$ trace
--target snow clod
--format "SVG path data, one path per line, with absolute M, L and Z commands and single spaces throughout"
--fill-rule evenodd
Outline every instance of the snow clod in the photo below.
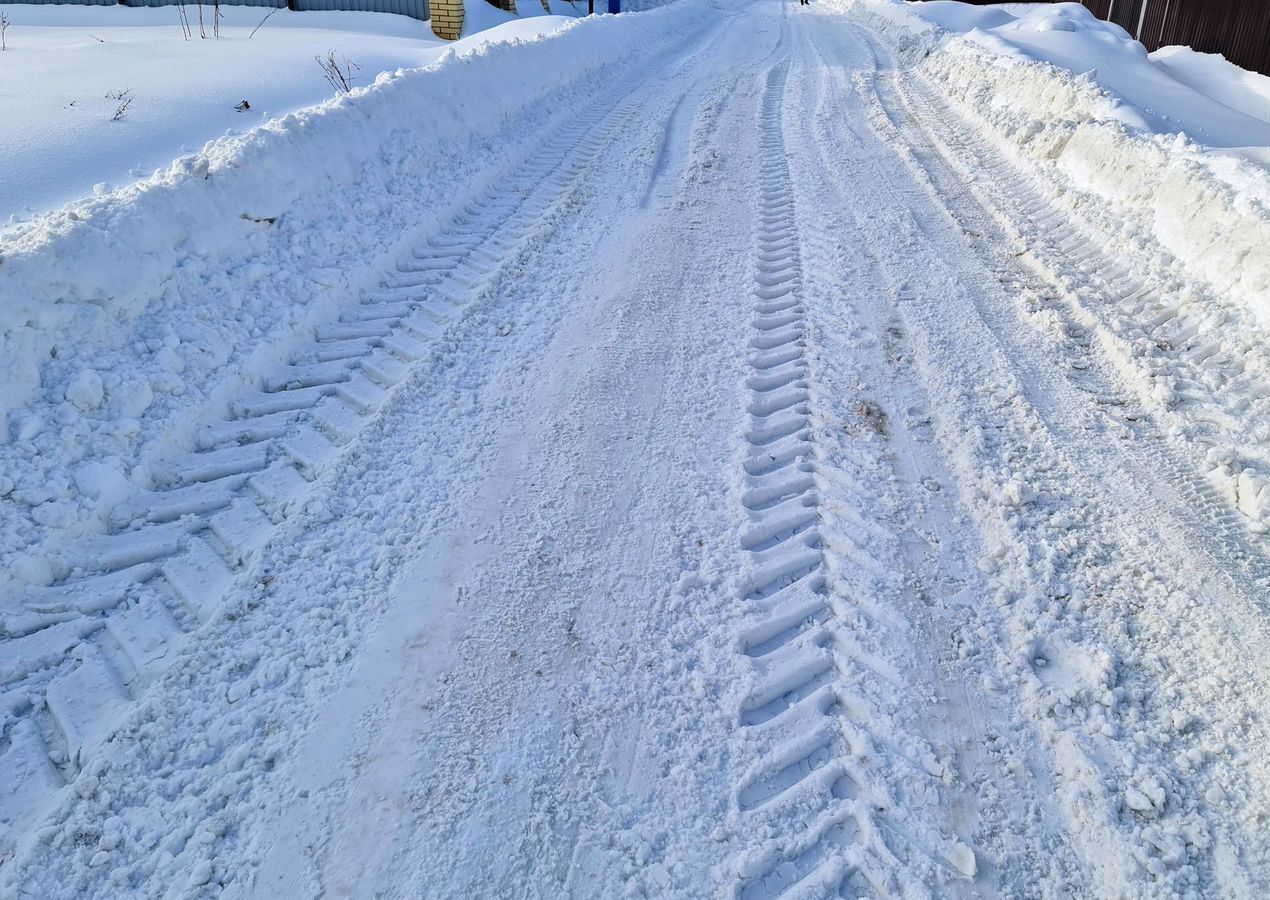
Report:
M 968 878 L 973 878 L 977 872 L 977 861 L 974 851 L 968 846 L 961 842 L 957 842 L 950 848 L 947 856 L 948 860 L 960 874 Z
M 65 390 L 65 399 L 81 411 L 86 412 L 97 408 L 103 403 L 105 392 L 101 377 L 94 371 L 90 370 L 83 370 Z

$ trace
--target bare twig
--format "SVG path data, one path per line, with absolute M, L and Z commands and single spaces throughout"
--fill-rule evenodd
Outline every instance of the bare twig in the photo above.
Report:
M 214 16 L 213 29 L 216 39 L 219 39 L 220 34 L 219 29 L 220 20 L 222 15 L 221 10 L 221 0 L 214 0 Z
M 253 37 L 256 32 L 267 22 L 269 18 L 279 11 L 283 7 L 276 7 L 269 12 L 253 30 L 249 35 L 249 40 Z
M 135 98 L 132 89 L 123 89 L 125 90 L 115 92 L 107 93 L 106 98 L 117 102 L 117 107 L 112 117 L 112 121 L 121 121 L 126 115 Z
M 197 3 L 198 11 L 198 15 L 200 27 L 200 35 L 201 39 L 206 39 L 207 36 L 205 27 L 202 2 Z
M 0 10 L 0 51 L 7 49 L 7 45 L 6 32 L 11 23 L 6 13 Z
M 335 50 L 329 50 L 326 56 L 314 55 L 328 82 L 338 93 L 346 94 L 351 91 L 356 72 L 360 68 L 345 57 L 342 64 L 337 60 Z
M 179 17 L 185 40 L 188 41 L 192 38 L 192 30 L 190 26 L 186 8 L 184 3 L 179 3 L 178 6 Z

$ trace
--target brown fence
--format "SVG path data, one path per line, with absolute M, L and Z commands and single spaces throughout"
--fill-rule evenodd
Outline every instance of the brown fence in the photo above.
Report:
M 1232 62 L 1244 68 L 1270 74 L 1270 0 L 1081 0 L 1097 17 L 1117 23 L 1150 50 L 1169 45 L 1187 45 L 1198 51 L 1220 53 Z M 994 0 L 970 0 L 982 4 Z

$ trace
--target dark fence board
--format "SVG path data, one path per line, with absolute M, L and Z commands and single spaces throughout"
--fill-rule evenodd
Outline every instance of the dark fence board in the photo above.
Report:
M 1110 6 L 1110 15 L 1099 15 L 1098 10 L 1093 10 L 1100 18 L 1104 18 L 1118 25 L 1131 35 L 1136 36 L 1141 19 L 1143 0 L 1115 0 Z
M 1099 18 L 1106 19 L 1114 0 L 1086 0 L 1085 5 Z

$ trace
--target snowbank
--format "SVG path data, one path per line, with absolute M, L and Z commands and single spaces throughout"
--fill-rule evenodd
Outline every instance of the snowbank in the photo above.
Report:
M 1132 244 L 1155 243 L 1229 301 L 1250 307 L 1264 324 L 1270 324 L 1270 180 L 1259 163 L 1210 151 L 1186 130 L 1228 147 L 1256 138 L 1261 146 L 1242 155 L 1270 158 L 1270 129 L 1265 122 L 1218 103 L 1172 77 L 1119 28 L 1098 21 L 1077 3 L 1044 6 L 1006 22 L 1003 10 L 970 10 L 950 2 L 911 5 L 883 0 L 859 0 L 852 6 L 966 115 L 986 126 L 1007 153 L 1021 158 L 1050 183 L 1057 200 L 1079 217 L 1097 220 Z M 1230 93 L 1240 90 L 1231 78 L 1219 79 Z M 963 36 L 947 29 L 969 29 Z
M 1152 61 L 1179 82 L 1232 109 L 1261 121 L 1270 123 L 1270 77 L 1238 67 L 1218 54 L 1201 53 L 1186 47 L 1171 46 L 1162 48 L 1149 55 Z
M 1073 2 L 1040 7 L 990 26 L 984 23 L 968 28 L 954 28 L 936 19 L 944 29 L 965 32 L 967 39 L 996 54 L 1024 60 L 1048 62 L 1075 75 L 1088 75 L 1120 101 L 1117 112 L 1131 126 L 1161 134 L 1183 132 L 1199 143 L 1221 148 L 1270 147 L 1270 110 L 1263 105 L 1261 116 L 1240 111 L 1257 105 L 1239 75 L 1243 71 L 1227 63 L 1228 71 L 1219 76 L 1215 72 L 1206 80 L 1192 78 L 1189 82 L 1178 79 L 1173 71 L 1145 53 L 1145 48 L 1118 26 L 1095 18 L 1086 8 Z M 1220 98 L 1240 98 L 1233 109 Z M 930 17 L 923 6 L 916 11 L 924 17 Z
M 503 26 L 521 23 L 519 27 L 531 29 L 535 27 L 532 23 L 535 18 L 551 15 L 573 18 L 587 15 L 588 9 L 585 0 L 547 0 L 551 8 L 550 14 L 542 8 L 541 0 L 522 0 L 517 5 L 516 12 L 506 11 L 485 0 L 465 0 L 464 20 L 462 30 L 463 39 L 473 38 L 479 33 Z M 531 36 L 527 33 L 521 36 Z
M 186 40 L 176 7 L 144 8 L 12 4 L 0 6 L 11 23 L 0 70 L 0 220 L 10 224 L 92 193 L 93 185 L 104 182 L 119 184 L 139 178 L 220 136 L 240 133 L 275 117 L 324 101 L 333 93 L 314 57 L 331 51 L 355 65 L 354 85 L 370 85 L 379 73 L 434 63 L 448 44 L 435 38 L 428 23 L 401 16 L 360 12 L 298 12 L 242 7 L 224 7 L 219 38 L 213 38 L 210 6 L 203 17 L 208 40 L 199 39 L 198 12 L 189 7 L 194 39 Z M 516 20 L 538 32 L 557 26 L 543 21 L 544 9 L 536 0 L 518 17 L 477 0 L 488 12 L 472 16 L 470 33 Z M 571 16 L 579 14 L 566 0 L 556 0 L 555 12 Z M 125 91 L 132 102 L 120 118 L 114 119 Z
M 496 180 L 519 159 L 518 133 L 591 93 L 593 74 L 703 20 L 710 8 L 701 0 L 689 0 L 641 16 L 573 19 L 552 34 L 527 40 L 491 31 L 475 49 L 450 48 L 429 68 L 381 74 L 372 86 L 212 142 L 143 181 L 81 201 L 12 229 L 0 238 L 0 436 L 0 539 L 3 579 L 44 583 L 50 574 L 37 547 L 46 537 L 104 530 L 107 510 L 127 484 L 147 486 L 145 460 L 188 442 L 195 422 L 225 415 L 228 401 L 333 308 L 378 282 L 379 274 L 419 232 L 451 216 L 472 191 Z
M 1016 17 L 1000 7 L 974 6 L 954 0 L 931 0 L 913 11 L 947 31 L 962 33 L 977 29 L 989 29 L 1015 21 Z
M 1097 19 L 1079 3 L 1036 4 L 1014 15 L 1000 7 L 975 7 L 951 0 L 935 0 L 905 7 L 915 28 L 923 31 L 923 20 L 982 48 L 994 56 L 1023 62 L 1044 62 L 1096 83 L 1115 99 L 1114 115 L 1139 130 L 1162 134 L 1184 133 L 1200 144 L 1221 148 L 1270 148 L 1270 78 L 1240 69 L 1217 55 L 1195 53 L 1188 48 L 1168 47 L 1150 55 L 1119 26 Z M 896 23 L 906 15 L 894 9 L 876 11 Z M 879 6 L 876 0 L 868 0 L 867 5 Z

